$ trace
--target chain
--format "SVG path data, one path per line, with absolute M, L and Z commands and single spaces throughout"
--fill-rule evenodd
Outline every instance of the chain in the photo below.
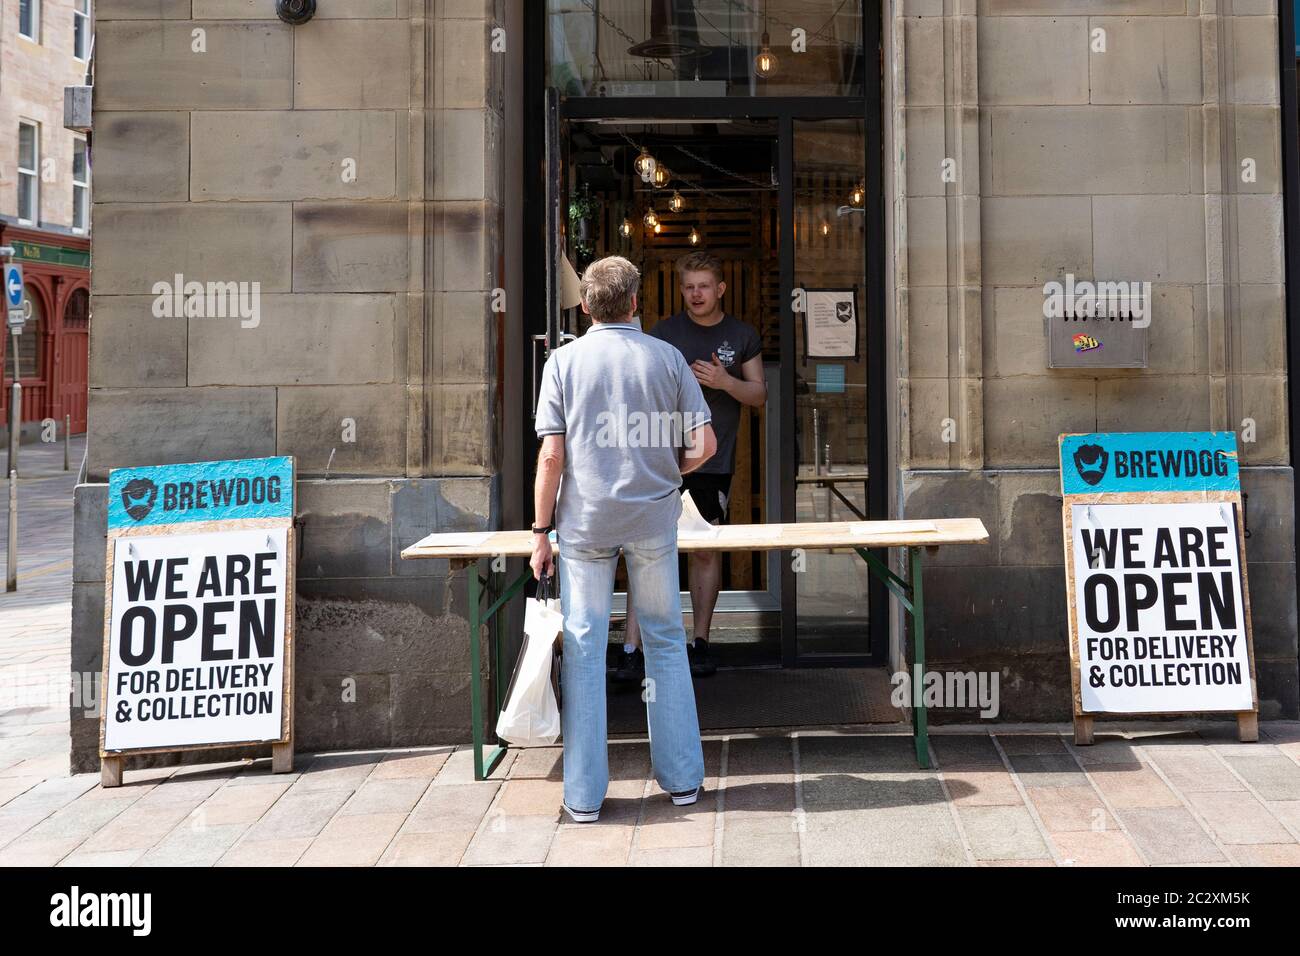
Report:
M 749 204 L 730 199 L 715 192 L 702 185 L 698 182 L 673 172 L 672 180 L 684 183 L 690 187 L 688 191 L 698 192 L 709 196 L 722 204 L 737 208 L 747 208 Z M 745 180 L 745 177 L 732 173 L 694 155 L 674 144 L 673 148 L 680 150 L 721 172 L 739 179 Z M 631 148 L 638 149 L 642 148 L 629 135 L 620 132 L 620 135 Z M 763 189 L 772 189 L 771 185 L 754 180 L 746 180 L 750 184 Z M 662 188 L 667 189 L 667 184 Z
M 682 146 L 675 144 L 668 144 L 672 148 L 698 162 L 724 175 L 762 189 L 770 189 L 774 186 L 770 181 L 766 182 L 749 177 L 724 168 Z
M 779 26 L 783 26 L 793 30 L 799 28 L 797 24 L 772 16 L 768 16 L 766 10 L 761 13 L 755 9 L 743 0 L 732 0 L 733 3 L 741 9 L 757 17 L 762 16 L 765 22 L 769 20 Z M 825 32 L 826 28 L 835 18 L 848 1 L 843 0 L 823 25 L 817 31 L 811 31 L 808 35 L 816 37 L 842 45 L 850 45 Z

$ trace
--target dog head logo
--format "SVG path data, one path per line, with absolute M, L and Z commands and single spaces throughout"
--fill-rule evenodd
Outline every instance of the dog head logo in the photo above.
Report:
M 154 482 L 145 478 L 137 478 L 132 480 L 124 486 L 121 492 L 122 502 L 127 513 L 134 521 L 141 521 L 148 515 L 156 501 L 158 489 Z
M 1095 486 L 1101 482 L 1105 476 L 1108 464 L 1109 454 L 1099 445 L 1085 444 L 1079 446 L 1074 453 L 1074 463 L 1082 480 L 1090 486 Z
M 835 303 L 835 314 L 837 319 L 842 323 L 848 323 L 853 317 L 853 303 L 849 301 L 841 301 Z

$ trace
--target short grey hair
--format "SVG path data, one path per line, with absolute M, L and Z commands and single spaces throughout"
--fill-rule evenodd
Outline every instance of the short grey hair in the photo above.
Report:
M 592 262 L 584 272 L 581 281 L 581 296 L 592 318 L 599 322 L 625 322 L 633 310 L 633 300 L 639 290 L 640 274 L 636 266 L 624 257 L 612 256 Z

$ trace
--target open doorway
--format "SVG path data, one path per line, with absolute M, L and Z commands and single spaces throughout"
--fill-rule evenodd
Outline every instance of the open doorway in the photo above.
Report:
M 733 524 L 881 518 L 886 514 L 883 239 L 878 75 L 874 75 L 879 24 L 862 19 L 862 3 L 828 5 L 825 25 L 812 34 L 813 54 L 784 65 L 780 81 L 753 77 L 750 64 L 762 42 L 762 18 L 746 14 L 746 5 L 681 3 L 663 9 L 679 20 L 689 8 L 719 26 L 714 5 L 734 15 L 725 29 L 666 25 L 651 15 L 641 25 L 614 16 L 625 5 L 554 1 L 536 8 L 536 95 L 530 167 L 538 171 L 528 230 L 549 253 L 533 265 L 536 288 L 546 287 L 546 308 L 528 314 L 538 371 L 548 349 L 586 331 L 580 310 L 559 307 L 560 255 L 578 270 L 602 255 L 623 254 L 642 269 L 642 324 L 647 330 L 683 308 L 675 261 L 692 250 L 706 249 L 722 259 L 725 310 L 751 327 L 760 340 L 768 400 L 741 413 L 728 519 Z M 869 666 L 883 663 L 888 640 L 885 596 L 853 554 L 729 553 L 724 558 L 723 585 L 709 640 L 721 667 Z M 650 55 L 633 41 L 657 29 L 665 36 L 692 36 L 693 52 Z M 654 156 L 661 182 L 644 181 L 636 164 L 643 154 Z M 621 640 L 616 616 L 611 640 Z
M 706 251 L 720 262 L 721 309 L 753 332 L 765 371 L 775 371 L 780 361 L 780 273 L 775 241 L 779 212 L 777 126 L 773 120 L 647 122 L 612 119 L 567 123 L 565 252 L 579 272 L 592 260 L 618 254 L 636 263 L 642 272 L 641 317 L 643 330 L 653 334 L 661 322 L 686 319 L 679 263 L 690 254 Z M 720 592 L 710 631 L 723 666 L 776 663 L 780 657 L 780 570 L 773 554 L 731 550 L 720 555 Z M 778 480 L 768 447 L 777 437 L 778 422 L 768 420 L 769 404 L 741 406 L 733 426 L 718 425 L 729 468 L 718 464 L 726 490 L 726 522 L 736 524 L 767 523 L 779 511 Z M 682 557 L 683 605 L 691 624 L 696 610 L 685 585 L 697 571 Z M 566 317 L 566 333 L 583 335 L 589 323 L 578 309 Z M 644 179 L 637 166 L 651 156 L 655 170 Z M 614 605 L 621 616 L 625 604 L 621 592 Z M 623 591 L 622 571 L 616 586 Z

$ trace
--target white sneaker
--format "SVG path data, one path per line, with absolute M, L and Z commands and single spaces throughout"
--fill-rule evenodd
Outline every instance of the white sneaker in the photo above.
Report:
M 686 806 L 695 804 L 697 800 L 702 787 L 698 787 L 691 790 L 678 793 L 672 793 L 671 798 L 674 805 L 679 806 Z
M 578 811 L 571 808 L 566 804 L 563 804 L 563 808 L 567 815 L 576 823 L 589 823 L 598 821 L 600 812 L 600 808 L 590 811 Z

